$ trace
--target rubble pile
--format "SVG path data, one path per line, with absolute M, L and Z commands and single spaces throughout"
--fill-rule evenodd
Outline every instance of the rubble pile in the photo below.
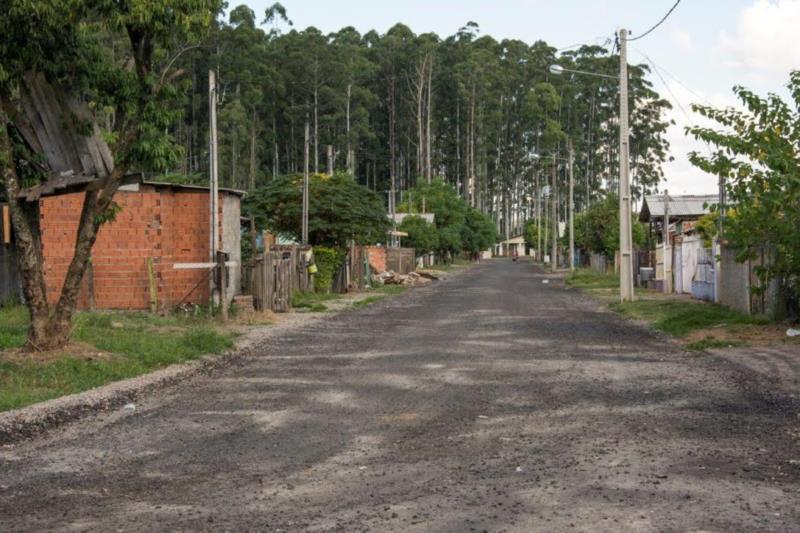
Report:
M 373 283 L 377 285 L 400 285 L 416 287 L 428 285 L 434 280 L 444 279 L 431 274 L 427 271 L 419 272 L 411 272 L 408 274 L 400 274 L 393 271 L 386 271 L 372 276 Z

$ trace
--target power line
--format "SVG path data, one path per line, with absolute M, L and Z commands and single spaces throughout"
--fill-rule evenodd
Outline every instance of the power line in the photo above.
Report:
M 688 122 L 693 121 L 685 109 L 681 102 L 674 93 L 662 75 L 660 69 L 648 55 L 637 48 L 633 47 L 635 51 L 644 57 L 652 67 L 655 73 L 661 81 L 667 91 L 668 91 Z
M 680 4 L 681 0 L 677 0 L 670 10 L 651 28 L 647 31 L 638 37 L 626 39 L 630 42 L 641 39 L 645 37 L 652 32 L 667 20 L 667 19 L 677 7 Z

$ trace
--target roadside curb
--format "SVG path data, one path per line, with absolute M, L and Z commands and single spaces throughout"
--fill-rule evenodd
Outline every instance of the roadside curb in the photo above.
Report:
M 172 385 L 198 375 L 210 373 L 214 370 L 229 365 L 247 355 L 242 349 L 218 355 L 207 355 L 187 363 L 173 365 L 163 369 L 132 378 L 111 383 L 79 393 L 56 398 L 14 410 L 0 413 L 0 445 L 10 444 L 31 438 L 91 414 L 116 408 L 133 401 L 149 392 Z

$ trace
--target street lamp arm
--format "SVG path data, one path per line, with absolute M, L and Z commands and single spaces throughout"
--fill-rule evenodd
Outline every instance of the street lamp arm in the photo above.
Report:
M 596 77 L 600 77 L 610 79 L 617 80 L 620 79 L 616 76 L 604 74 L 585 71 L 573 69 L 569 69 L 562 67 L 559 65 L 552 65 L 550 68 L 550 72 L 554 74 L 571 73 L 584 75 Z

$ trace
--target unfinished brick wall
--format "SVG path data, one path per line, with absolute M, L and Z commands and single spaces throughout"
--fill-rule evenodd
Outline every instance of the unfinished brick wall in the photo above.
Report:
M 369 263 L 373 273 L 379 273 L 387 271 L 386 264 L 386 247 L 370 246 L 367 249 L 369 256 Z
M 208 208 L 208 191 L 142 185 L 137 192 L 119 191 L 114 200 L 121 208 L 114 221 L 101 227 L 92 254 L 95 303 L 98 309 L 149 309 L 147 259 L 152 257 L 158 290 L 158 305 L 164 308 L 174 307 L 182 301 L 203 303 L 208 300 L 207 270 L 174 270 L 174 263 L 200 263 L 209 261 Z M 48 197 L 41 202 L 41 221 L 48 299 L 53 303 L 58 297 L 72 256 L 76 232 L 83 199 L 83 193 Z M 84 279 L 78 307 L 88 308 L 87 278 Z

